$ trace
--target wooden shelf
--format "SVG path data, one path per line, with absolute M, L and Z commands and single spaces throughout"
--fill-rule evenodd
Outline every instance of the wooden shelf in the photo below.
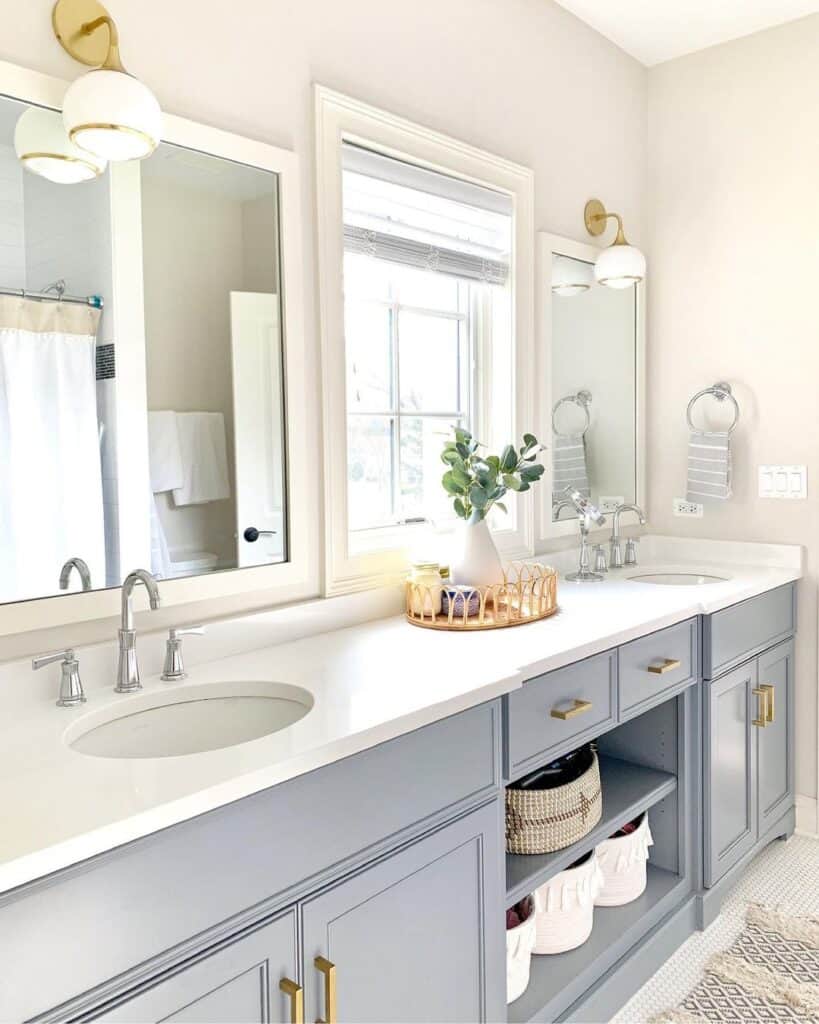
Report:
M 608 757 L 600 757 L 603 809 L 601 821 L 586 837 L 571 846 L 557 852 L 539 855 L 506 854 L 506 906 L 510 906 L 527 895 L 559 871 L 568 866 L 618 829 L 674 791 L 677 785 L 677 778 L 673 774 Z
M 533 1021 L 555 1020 L 657 923 L 682 898 L 686 883 L 676 874 L 660 869 L 649 863 L 647 870 L 647 888 L 640 898 L 621 907 L 595 907 L 593 932 L 586 943 L 576 949 L 562 954 L 533 956 L 529 986 L 523 994 L 508 1007 L 508 1024 Z

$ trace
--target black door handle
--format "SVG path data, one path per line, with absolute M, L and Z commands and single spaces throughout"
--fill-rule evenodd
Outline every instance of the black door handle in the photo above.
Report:
M 244 530 L 243 536 L 246 541 L 250 543 L 256 542 L 260 536 L 275 536 L 277 531 L 267 530 L 259 530 L 254 527 L 249 527 Z

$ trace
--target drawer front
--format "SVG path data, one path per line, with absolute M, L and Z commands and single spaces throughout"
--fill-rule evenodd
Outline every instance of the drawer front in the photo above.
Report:
M 619 647 L 619 674 L 620 718 L 631 717 L 668 698 L 673 691 L 682 689 L 698 676 L 698 640 L 697 619 L 691 619 Z
M 796 627 L 796 589 L 794 584 L 788 584 L 705 617 L 703 631 L 704 662 L 703 671 L 705 679 L 712 678 L 793 634 Z
M 510 778 L 517 778 L 594 737 L 615 723 L 617 718 L 616 684 L 617 678 L 616 651 L 610 651 L 533 679 L 507 697 L 508 723 L 508 744 L 507 773 Z

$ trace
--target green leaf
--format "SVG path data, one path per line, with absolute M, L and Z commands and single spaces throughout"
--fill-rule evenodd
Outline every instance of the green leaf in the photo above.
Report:
M 466 444 L 462 442 L 458 442 L 456 445 L 456 449 L 459 455 L 465 460 L 469 458 L 472 453 L 470 449 Z
M 470 432 L 462 428 L 455 428 L 455 435 L 456 443 L 460 444 L 469 445 L 473 439 Z
M 495 469 L 496 473 L 500 471 L 500 459 L 498 456 L 490 455 L 485 460 L 487 464 L 491 466 Z
M 544 466 L 541 464 L 535 464 L 524 467 L 520 472 L 521 479 L 528 482 L 535 482 L 542 476 L 545 470 Z
M 461 498 L 455 498 L 453 505 L 456 515 L 463 519 L 469 518 L 464 504 Z
M 503 481 L 507 488 L 513 491 L 520 491 L 524 489 L 522 481 L 514 474 L 509 473 L 503 475 Z
M 515 449 L 512 445 L 507 445 L 503 450 L 500 459 L 500 465 L 502 470 L 506 472 L 513 470 L 517 465 L 518 459 L 518 455 Z
M 453 465 L 453 466 L 450 472 L 453 479 L 461 488 L 464 492 L 468 488 L 471 482 L 471 476 L 462 465 Z
M 505 513 L 509 513 L 506 505 L 499 501 L 495 501 L 494 507 L 501 509 Z
M 475 484 L 469 489 L 469 501 L 475 509 L 481 510 L 485 508 L 488 503 L 489 499 L 487 492 L 482 489 L 479 485 Z
M 441 459 L 445 464 L 452 465 L 459 462 L 462 462 L 461 456 L 454 447 L 446 447 L 441 454 Z
M 527 450 L 537 446 L 538 442 L 536 437 L 530 433 L 525 433 L 523 436 L 524 445 Z
M 443 475 L 442 480 L 442 484 L 447 493 L 454 496 L 464 494 L 466 493 L 466 487 L 459 483 L 451 470 Z

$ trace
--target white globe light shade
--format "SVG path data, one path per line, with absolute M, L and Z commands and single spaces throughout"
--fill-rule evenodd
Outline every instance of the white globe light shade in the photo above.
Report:
M 614 288 L 627 288 L 643 280 L 646 272 L 646 261 L 642 252 L 635 247 L 627 244 L 614 244 L 601 252 L 597 259 L 595 266 L 595 276 L 598 283 Z
M 58 112 L 38 107 L 30 107 L 21 114 L 15 127 L 14 142 L 17 157 L 26 169 L 57 184 L 72 184 L 93 179 L 105 171 L 106 161 L 84 151 L 71 142 L 65 130 L 61 116 Z
M 565 297 L 570 297 L 587 291 L 591 288 L 593 281 L 593 274 L 591 265 L 582 261 L 555 254 L 553 258 L 551 287 L 554 294 Z
M 104 68 L 100 68 L 83 75 L 70 85 L 65 95 L 63 105 L 63 121 L 70 139 L 83 150 L 112 161 L 139 159 L 150 155 L 159 143 L 161 136 L 161 110 L 156 98 L 144 84 L 125 72 Z

